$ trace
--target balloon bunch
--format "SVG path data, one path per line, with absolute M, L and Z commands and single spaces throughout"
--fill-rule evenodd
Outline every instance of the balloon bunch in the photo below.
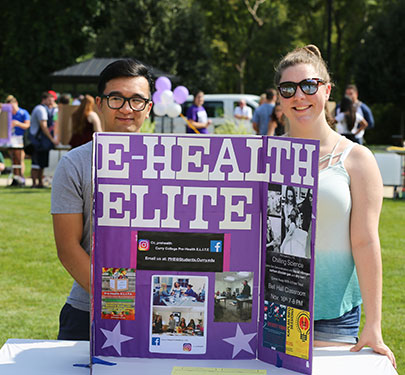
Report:
M 184 86 L 177 86 L 172 92 L 171 89 L 172 85 L 170 79 L 166 77 L 162 76 L 157 79 L 155 83 L 155 87 L 157 91 L 153 95 L 152 100 L 154 105 L 153 106 L 153 110 L 155 115 L 159 116 L 163 116 L 167 115 L 172 118 L 174 118 L 180 115 L 182 110 L 181 104 L 185 102 L 189 94 L 188 89 Z

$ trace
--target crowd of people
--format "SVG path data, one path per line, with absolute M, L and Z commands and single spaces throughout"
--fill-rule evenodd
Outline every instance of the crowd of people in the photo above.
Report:
M 57 95 L 56 91 L 50 90 L 41 94 L 41 103 L 34 107 L 31 114 L 25 109 L 20 107 L 16 97 L 8 94 L 3 103 L 11 105 L 12 120 L 11 125 L 11 137 L 7 145 L 7 151 L 11 160 L 11 170 L 1 169 L 0 172 L 10 172 L 13 176 L 10 186 L 17 187 L 26 187 L 25 170 L 25 162 L 26 156 L 31 156 L 31 175 L 33 188 L 44 188 L 44 169 L 49 166 L 49 154 L 51 150 L 60 144 L 61 137 L 58 118 L 60 105 L 70 104 L 79 106 L 72 115 L 71 120 L 72 126 L 69 144 L 72 148 L 88 142 L 92 139 L 93 132 L 102 130 L 100 118 L 94 110 L 94 99 L 91 95 L 79 96 L 73 99 L 67 94 Z
M 190 318 L 189 322 L 187 323 L 185 318 L 183 317 L 180 318 L 172 313 L 169 316 L 167 323 L 163 321 L 162 315 L 158 314 L 154 314 L 152 321 L 152 333 L 157 334 L 163 333 L 176 334 L 182 334 L 197 335 L 202 336 L 204 331 L 202 319 L 198 319 L 197 324 L 194 319 Z

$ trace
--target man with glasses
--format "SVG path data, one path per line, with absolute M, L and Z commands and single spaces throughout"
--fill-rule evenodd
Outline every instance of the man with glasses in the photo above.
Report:
M 59 163 L 52 182 L 51 212 L 53 217 L 54 234 L 59 260 L 74 279 L 73 287 L 61 312 L 58 339 L 65 340 L 89 340 L 90 275 L 91 214 L 92 208 L 91 185 L 91 170 L 92 142 L 89 142 L 68 152 Z M 129 59 L 115 61 L 108 66 L 100 73 L 96 103 L 104 120 L 104 130 L 114 132 L 139 132 L 144 120 L 148 118 L 152 106 L 151 95 L 153 81 L 150 69 L 139 62 Z

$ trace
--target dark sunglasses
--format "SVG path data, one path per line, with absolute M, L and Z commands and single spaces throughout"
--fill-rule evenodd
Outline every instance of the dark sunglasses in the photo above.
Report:
M 294 96 L 296 92 L 298 85 L 303 93 L 307 95 L 315 95 L 318 90 L 319 85 L 326 84 L 324 80 L 317 78 L 311 78 L 309 79 L 305 79 L 297 83 L 289 81 L 280 83 L 278 87 L 280 94 L 283 98 L 290 98 Z

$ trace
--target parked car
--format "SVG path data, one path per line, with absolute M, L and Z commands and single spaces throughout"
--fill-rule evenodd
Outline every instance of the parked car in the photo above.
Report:
M 203 105 L 207 112 L 208 118 L 213 122 L 208 128 L 209 133 L 213 133 L 215 128 L 228 121 L 236 122 L 237 120 L 233 117 L 234 109 L 239 103 L 239 99 L 245 99 L 248 106 L 252 108 L 252 114 L 258 106 L 260 97 L 256 95 L 246 94 L 204 94 L 204 103 Z M 167 117 L 159 117 L 155 116 L 155 132 L 160 133 L 186 133 L 186 124 L 183 118 L 179 117 L 174 119 Z M 185 117 L 187 112 L 187 111 L 193 102 L 193 96 L 189 94 L 187 101 L 182 106 L 182 112 Z M 246 122 L 247 132 L 253 132 L 250 122 Z

